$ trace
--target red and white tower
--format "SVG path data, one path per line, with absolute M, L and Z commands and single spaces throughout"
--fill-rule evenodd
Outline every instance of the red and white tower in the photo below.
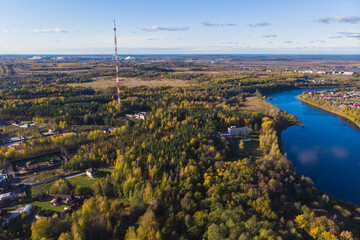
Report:
M 114 21 L 114 36 L 115 50 L 115 54 L 116 70 L 116 82 L 118 98 L 118 107 L 119 115 L 121 112 L 121 105 L 120 90 L 119 79 L 118 72 L 119 68 L 118 67 L 117 50 L 117 43 L 116 30 L 115 19 Z

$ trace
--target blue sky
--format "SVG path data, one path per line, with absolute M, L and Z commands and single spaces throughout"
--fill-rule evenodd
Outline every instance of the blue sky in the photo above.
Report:
M 212 54 L 226 53 L 231 54 L 291 53 L 308 54 L 360 54 L 360 0 L 238 0 L 135 0 L 131 1 L 117 0 L 104 0 L 100 1 L 90 0 L 0 0 L 0 54 L 113 54 L 113 20 L 116 19 L 117 27 L 119 54 L 177 54 L 181 53 Z

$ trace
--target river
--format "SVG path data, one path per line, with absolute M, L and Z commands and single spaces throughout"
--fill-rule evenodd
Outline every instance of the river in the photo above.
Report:
M 299 126 L 292 126 L 281 133 L 281 137 L 283 144 L 283 152 L 287 154 L 288 159 L 292 161 L 297 173 L 311 178 L 316 187 L 339 199 L 353 202 L 360 206 L 360 129 L 347 120 L 339 116 L 311 106 L 301 102 L 296 96 L 306 90 L 290 90 L 288 91 L 280 92 L 269 94 L 273 99 L 267 101 L 289 113 L 294 115 L 305 125 L 305 129 Z

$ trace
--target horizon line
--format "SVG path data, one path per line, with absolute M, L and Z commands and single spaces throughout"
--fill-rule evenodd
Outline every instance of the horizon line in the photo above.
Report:
M 123 53 L 121 54 L 117 54 L 121 56 L 125 55 L 128 56 L 130 55 L 135 56 L 139 56 L 162 55 L 166 56 L 171 55 L 184 55 L 182 56 L 189 55 L 194 55 L 215 56 L 222 56 L 226 55 L 230 56 L 239 55 L 318 55 L 316 56 L 323 55 L 327 56 L 336 55 L 359 56 L 360 56 L 360 53 L 143 53 L 135 54 L 127 53 Z M 56 54 L 46 53 L 43 54 L 39 53 L 27 53 L 1 54 L 0 52 L 0 56 L 30 56 L 34 55 L 43 56 L 114 56 L 114 54 L 110 54 L 106 53 L 102 54 L 96 53 L 86 53 L 82 54 L 70 53 L 61 54 L 55 53 Z

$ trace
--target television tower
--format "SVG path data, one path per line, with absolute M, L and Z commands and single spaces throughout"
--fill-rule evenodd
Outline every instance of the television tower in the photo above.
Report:
M 119 79 L 118 72 L 119 68 L 118 67 L 117 50 L 117 45 L 116 30 L 115 19 L 114 22 L 114 36 L 115 50 L 115 54 L 116 70 L 116 84 L 117 88 L 118 102 L 118 107 L 119 115 L 121 112 L 121 103 L 120 92 Z

